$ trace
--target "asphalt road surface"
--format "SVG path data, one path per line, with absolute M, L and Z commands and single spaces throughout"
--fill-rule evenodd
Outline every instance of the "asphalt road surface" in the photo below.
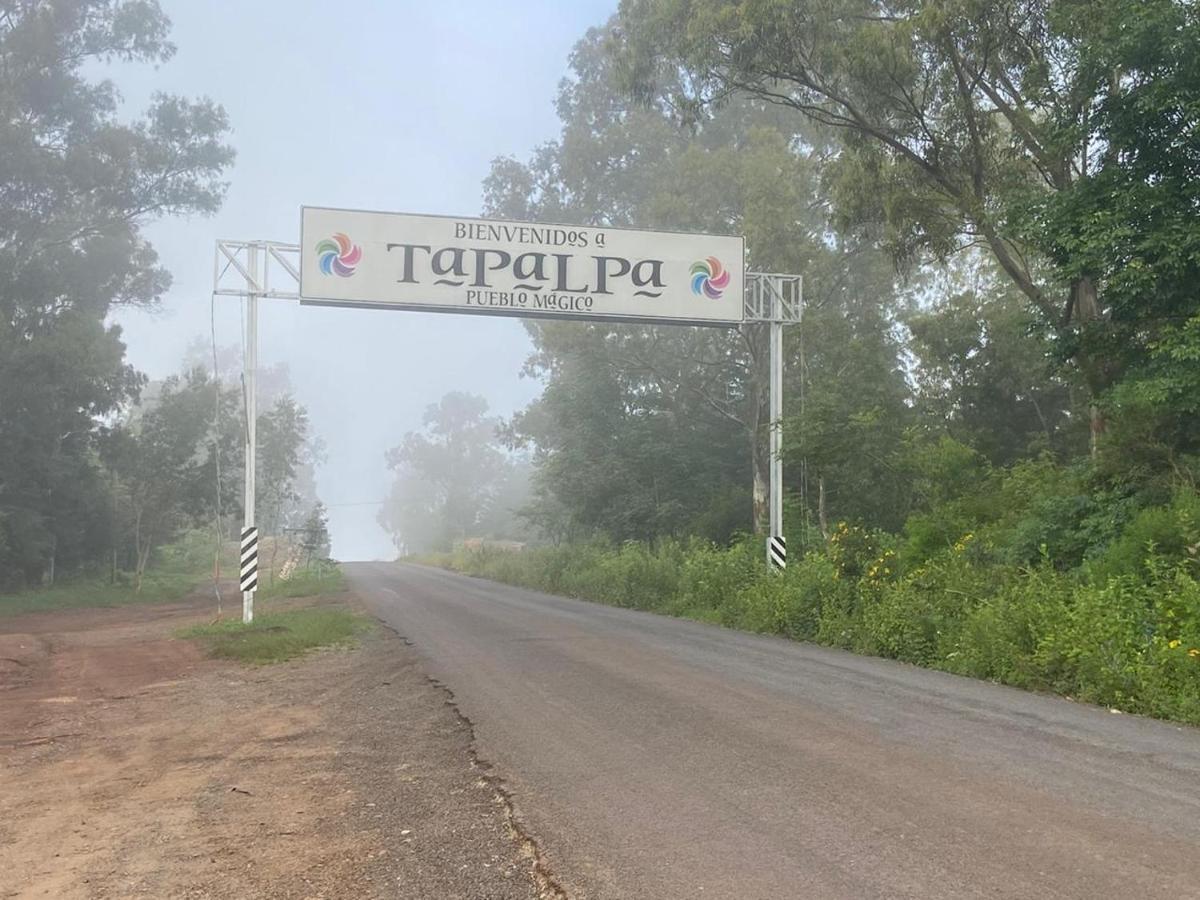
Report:
M 366 563 L 345 566 L 352 584 L 378 615 L 414 643 L 432 676 L 446 683 L 476 730 L 479 754 L 506 780 L 523 821 L 571 898 L 667 900 L 789 898 L 1200 898 L 1200 731 L 886 661 L 664 617 L 555 597 L 420 567 Z

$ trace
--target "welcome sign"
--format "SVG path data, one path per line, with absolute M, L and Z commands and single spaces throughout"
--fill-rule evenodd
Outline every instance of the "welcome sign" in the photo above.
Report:
M 623 319 L 681 324 L 736 324 L 743 318 L 744 244 L 740 237 L 527 223 L 478 219 L 306 207 L 302 208 L 300 292 L 303 302 L 532 317 L 547 316 L 584 319 Z

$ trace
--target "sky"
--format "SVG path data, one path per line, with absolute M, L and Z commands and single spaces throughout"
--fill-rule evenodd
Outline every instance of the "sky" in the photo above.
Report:
M 445 0 L 439 3 L 283 0 L 159 0 L 172 21 L 177 54 L 161 67 L 115 65 L 106 74 L 117 82 L 130 115 L 145 108 L 154 92 L 210 97 L 226 107 L 237 153 L 224 206 L 216 216 L 156 221 L 146 231 L 175 282 L 158 310 L 120 313 L 131 363 L 155 379 L 178 371 L 189 342 L 209 339 L 214 248 L 216 239 L 298 241 L 301 205 L 476 216 L 481 210 L 481 185 L 495 156 L 526 158 L 535 147 L 558 135 L 554 99 L 574 42 L 613 13 L 618 0 Z M 374 519 L 390 483 L 383 453 L 420 425 L 424 409 L 452 389 L 484 395 L 494 413 L 507 416 L 540 394 L 540 384 L 519 375 L 530 344 L 518 320 L 394 311 L 303 307 L 292 301 L 260 301 L 260 364 L 284 363 L 328 455 L 317 475 L 318 494 L 329 507 L 334 556 L 344 560 L 394 556 L 392 541 Z M 216 342 L 223 346 L 242 344 L 241 310 L 237 297 L 215 299 Z

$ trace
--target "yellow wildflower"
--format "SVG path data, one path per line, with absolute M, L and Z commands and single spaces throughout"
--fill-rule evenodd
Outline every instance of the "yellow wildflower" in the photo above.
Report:
M 1168 649 L 1175 649 L 1179 647 L 1182 643 L 1180 639 L 1175 639 L 1168 642 Z

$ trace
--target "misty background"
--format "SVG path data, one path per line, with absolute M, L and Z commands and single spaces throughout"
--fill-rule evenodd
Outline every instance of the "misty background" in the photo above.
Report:
M 228 110 L 237 154 L 227 197 L 216 216 L 160 219 L 145 230 L 175 281 L 159 307 L 149 311 L 123 308 L 115 316 L 124 329 L 129 362 L 156 380 L 178 371 L 190 343 L 209 340 L 214 243 L 217 238 L 298 241 L 301 204 L 457 215 L 479 214 L 482 182 L 495 156 L 523 156 L 559 131 L 553 100 L 571 48 L 587 28 L 602 23 L 616 8 L 616 0 L 530 0 L 501 4 L 471 0 L 441 4 L 344 2 L 334 12 L 326 3 L 162 0 L 179 51 L 162 67 L 113 64 L 103 73 L 117 81 L 130 116 L 144 109 L 155 91 L 211 97 Z M 493 415 L 506 417 L 538 395 L 540 386 L 519 374 L 531 343 L 516 319 L 306 307 L 287 300 L 260 303 L 260 365 L 287 365 L 298 402 L 308 408 L 313 433 L 325 443 L 326 460 L 317 471 L 317 493 L 329 508 L 333 556 L 342 559 L 392 558 L 395 545 L 375 518 L 392 479 L 383 454 L 420 425 L 425 408 L 453 389 L 484 396 Z M 241 308 L 236 298 L 218 297 L 215 306 L 216 341 L 222 347 L 242 345 Z

